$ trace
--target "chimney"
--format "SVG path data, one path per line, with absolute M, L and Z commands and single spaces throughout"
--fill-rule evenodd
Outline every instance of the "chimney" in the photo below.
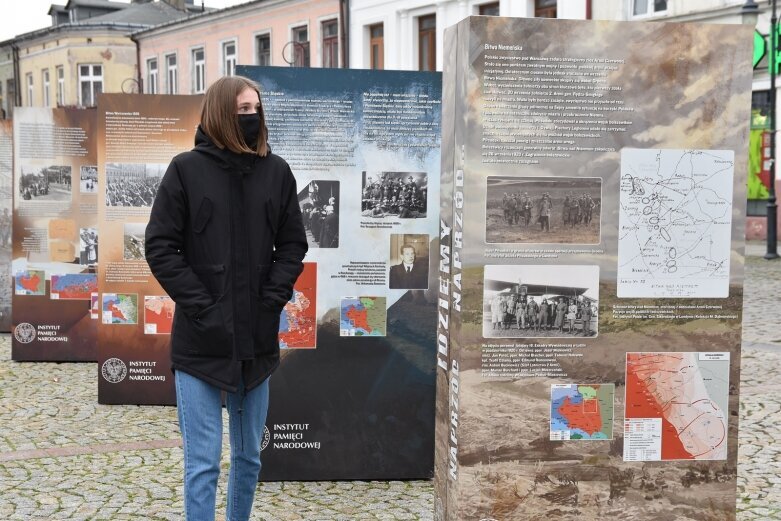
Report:
M 177 9 L 182 11 L 186 10 L 185 1 L 186 0 L 161 0 L 164 2 Z

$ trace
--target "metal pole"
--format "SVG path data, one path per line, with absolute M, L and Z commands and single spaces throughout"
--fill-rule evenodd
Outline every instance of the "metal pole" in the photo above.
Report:
M 770 68 L 770 162 L 770 182 L 767 209 L 767 250 L 764 258 L 770 260 L 778 258 L 777 245 L 777 210 L 775 184 L 776 134 L 776 57 L 777 37 L 776 33 L 777 21 L 776 0 L 772 0 L 772 12 L 770 26 L 770 53 L 772 64 Z

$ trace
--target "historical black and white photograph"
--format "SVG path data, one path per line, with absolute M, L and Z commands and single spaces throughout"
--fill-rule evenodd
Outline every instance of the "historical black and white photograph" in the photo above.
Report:
M 390 254 L 389 289 L 428 289 L 429 264 L 429 236 L 425 234 L 390 234 Z
M 93 165 L 80 166 L 80 182 L 79 187 L 80 193 L 96 193 L 98 184 L 98 171 L 97 166 Z
M 106 163 L 106 177 L 107 181 L 106 192 L 106 206 L 123 207 L 151 207 L 159 185 L 167 168 L 168 164 L 151 163 L 147 164 L 141 163 Z
M 123 244 L 124 244 L 123 253 L 123 260 L 145 260 L 145 233 L 146 223 L 124 223 Z
M 71 166 L 61 165 L 39 166 L 21 165 L 21 175 L 18 185 L 18 195 L 24 201 L 70 201 L 72 197 L 71 176 Z
M 12 237 L 13 219 L 11 210 L 4 204 L 0 204 L 1 211 L 0 212 L 0 249 L 7 249 L 10 251 L 12 247 Z M 10 196 L 8 200 L 10 203 Z
M 80 246 L 79 255 L 79 263 L 83 265 L 95 265 L 98 261 L 98 229 L 93 227 L 79 228 L 79 242 Z
M 362 175 L 362 216 L 375 218 L 390 217 L 405 219 L 410 218 L 425 218 L 427 214 L 427 172 L 386 172 L 372 173 L 364 171 Z
M 483 336 L 487 338 L 592 337 L 598 334 L 599 266 L 543 265 L 486 265 L 484 274 L 483 305 Z
M 308 242 L 310 248 L 339 248 L 339 218 L 340 198 L 338 181 L 318 180 L 313 180 L 299 192 L 298 198 L 301 209 Z
M 540 178 L 527 178 L 504 176 L 488 176 L 487 181 L 486 212 L 486 243 L 552 243 L 575 244 L 598 244 L 600 240 L 601 178 Z

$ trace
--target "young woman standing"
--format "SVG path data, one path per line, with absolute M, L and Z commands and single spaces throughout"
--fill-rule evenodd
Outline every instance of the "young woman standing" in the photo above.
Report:
M 227 391 L 231 453 L 227 503 L 227 520 L 236 521 L 249 519 L 260 468 L 260 442 L 268 408 L 268 378 L 281 362 L 277 337 L 281 310 L 292 294 L 293 286 L 302 269 L 307 243 L 297 197 L 296 182 L 286 161 L 270 153 L 259 87 L 249 79 L 235 76 L 218 79 L 206 92 L 193 150 L 174 157 L 159 187 L 146 231 L 146 257 L 151 271 L 176 304 L 171 341 L 172 366 L 175 376 L 178 415 L 184 448 L 184 486 L 186 519 L 197 521 L 212 521 L 215 516 L 215 503 L 222 439 L 221 391 Z

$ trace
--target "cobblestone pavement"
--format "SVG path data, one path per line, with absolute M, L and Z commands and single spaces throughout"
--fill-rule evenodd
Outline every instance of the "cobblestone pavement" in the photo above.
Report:
M 10 336 L 0 336 L 0 520 L 181 520 L 181 451 L 174 407 L 98 406 L 93 364 L 18 364 L 10 361 Z M 781 520 L 781 385 L 781 305 L 781 260 L 769 263 L 761 258 L 765 246 L 751 243 L 748 251 L 745 287 L 744 340 L 742 368 L 738 520 Z M 433 520 L 433 491 L 430 481 L 406 482 L 296 482 L 260 484 L 256 504 L 261 505 L 251 519 L 280 521 Z M 218 497 L 224 511 L 225 479 L 221 480 Z
M 781 310 L 779 306 L 781 291 L 781 259 L 766 262 L 762 257 L 766 250 L 764 243 L 748 243 L 746 251 L 746 267 L 744 287 L 743 350 L 741 372 L 740 427 L 739 436 L 738 497 L 738 519 L 749 520 L 781 520 L 781 446 L 778 441 L 781 437 L 781 341 Z

